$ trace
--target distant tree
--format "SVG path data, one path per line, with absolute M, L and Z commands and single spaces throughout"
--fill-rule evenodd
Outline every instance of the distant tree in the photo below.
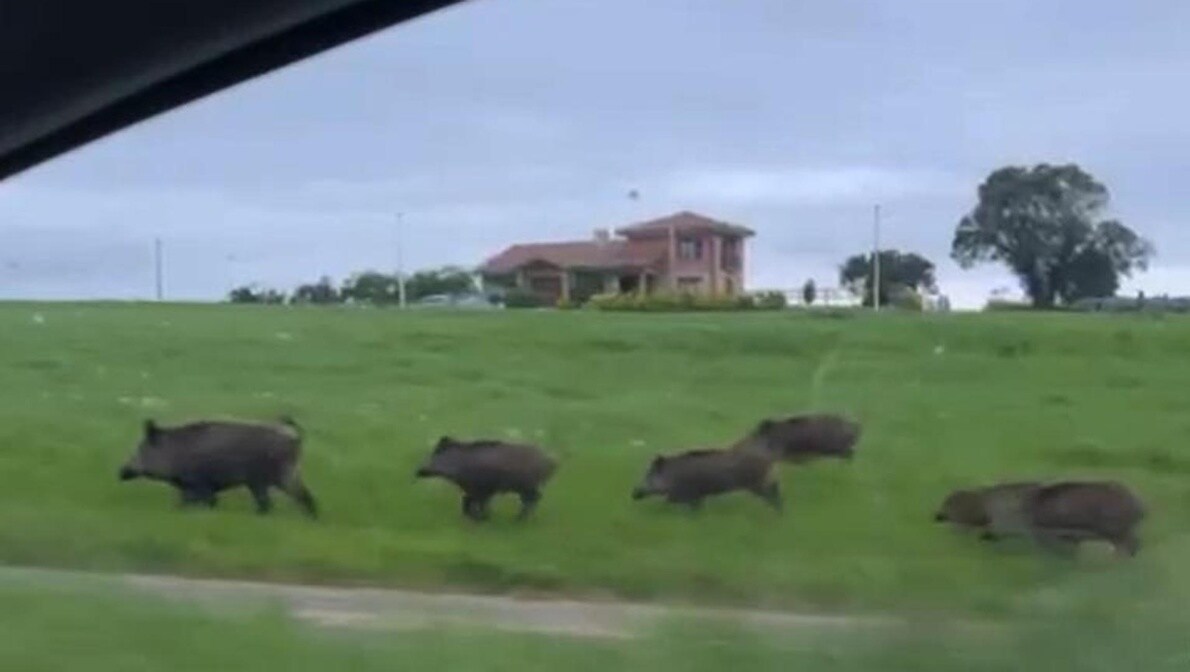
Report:
M 455 266 L 448 266 L 437 269 L 425 270 L 416 272 L 406 279 L 406 292 L 408 300 L 413 301 L 429 296 L 441 294 L 451 295 L 471 292 L 475 290 L 475 286 L 472 274 L 466 270 Z
M 275 305 L 286 303 L 287 297 L 285 293 L 274 289 L 266 289 L 261 293 L 262 303 Z
M 286 298 L 285 294 L 276 290 L 267 288 L 260 288 L 254 285 L 246 285 L 233 289 L 228 296 L 228 301 L 232 303 L 247 304 L 280 304 L 285 302 Z
M 382 305 L 396 303 L 399 298 L 397 277 L 370 270 L 354 274 L 344 283 L 341 293 L 342 299 L 360 303 L 368 303 L 376 305 Z
M 244 304 L 251 303 L 260 303 L 259 299 L 253 287 L 249 286 L 242 286 L 234 288 L 229 294 L 228 299 L 230 303 Z
M 802 287 L 802 295 L 803 303 L 808 306 L 812 305 L 815 301 L 817 297 L 817 290 L 813 279 L 808 279 Z
M 295 291 L 291 299 L 292 303 L 309 304 L 334 304 L 342 301 L 342 296 L 329 277 L 323 275 L 317 283 L 300 285 Z
M 1152 244 L 1118 221 L 1103 217 L 1111 199 L 1105 186 L 1075 164 L 1057 166 L 1041 164 L 1031 167 L 1005 167 L 994 172 L 979 186 L 977 206 L 958 223 L 952 245 L 952 257 L 965 269 L 982 262 L 1000 262 L 1012 269 L 1035 308 L 1050 308 L 1059 302 L 1069 304 L 1082 298 L 1114 296 L 1121 276 L 1127 277 L 1135 270 L 1145 270 L 1154 250 Z
M 880 250 L 880 304 L 889 305 L 893 296 L 899 296 L 906 289 L 917 292 L 935 287 L 934 264 L 924 257 L 912 252 L 904 253 L 897 250 Z M 873 258 L 871 254 L 859 254 L 848 258 L 840 268 L 840 283 L 863 297 L 863 306 L 873 306 Z

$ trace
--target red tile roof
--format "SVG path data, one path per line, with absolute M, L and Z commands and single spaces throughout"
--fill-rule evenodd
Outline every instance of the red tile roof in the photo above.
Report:
M 688 211 L 682 211 L 666 217 L 647 221 L 627 226 L 617 230 L 617 234 L 630 238 L 653 237 L 661 235 L 667 235 L 671 228 L 678 233 L 697 231 L 710 231 L 722 234 L 749 237 L 754 235 L 754 231 L 745 227 L 710 218 Z
M 596 269 L 631 268 L 636 269 L 654 266 L 662 260 L 655 252 L 639 249 L 624 240 L 604 241 L 584 241 L 514 245 L 486 261 L 481 267 L 482 271 L 490 273 L 507 273 L 533 262 L 543 262 L 567 269 L 586 268 Z

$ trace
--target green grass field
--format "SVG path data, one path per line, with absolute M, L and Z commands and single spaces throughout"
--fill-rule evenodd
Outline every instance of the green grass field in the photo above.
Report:
M 1092 316 L 995 315 L 822 317 L 799 315 L 624 315 L 544 312 L 488 314 L 192 306 L 7 304 L 0 306 L 0 563 L 509 591 L 517 590 L 758 604 L 793 608 L 1011 611 L 1075 599 L 1106 576 L 1138 595 L 1184 594 L 1190 550 L 1190 320 Z M 115 470 L 133 449 L 145 416 L 171 422 L 211 415 L 265 418 L 292 413 L 307 429 L 305 473 L 326 514 L 317 523 L 306 520 L 285 500 L 268 519 L 254 515 L 247 492 L 228 493 L 217 511 L 178 511 L 171 488 L 146 482 L 118 483 Z M 1020 547 L 993 548 L 936 526 L 931 519 L 938 500 L 952 487 L 1008 477 L 1112 476 L 1134 486 L 1151 506 L 1138 560 L 1122 564 L 1094 553 L 1075 564 L 1047 559 Z M 628 494 L 654 452 L 730 441 L 762 417 L 810 409 L 838 410 L 862 419 L 866 432 L 855 461 L 783 469 L 788 512 L 781 518 L 747 495 L 711 501 L 697 517 L 656 502 L 631 502 Z M 477 527 L 461 519 L 456 492 L 443 482 L 413 483 L 412 470 L 440 434 L 519 437 L 543 443 L 563 462 L 532 522 L 511 523 L 515 501 L 504 502 L 491 525 Z

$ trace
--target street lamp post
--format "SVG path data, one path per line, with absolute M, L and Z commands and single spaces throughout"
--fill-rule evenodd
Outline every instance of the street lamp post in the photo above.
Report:
M 873 293 L 873 307 L 875 311 L 880 311 L 881 298 L 880 253 L 880 236 L 881 214 L 881 207 L 878 203 L 874 208 L 873 233 L 872 281 Z
M 403 212 L 398 212 L 396 217 L 397 229 L 397 274 L 398 306 L 402 309 L 406 307 L 406 293 L 405 276 L 403 258 Z

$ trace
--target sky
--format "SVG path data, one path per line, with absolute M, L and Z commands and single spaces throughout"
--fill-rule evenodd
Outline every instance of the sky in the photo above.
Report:
M 471 0 L 213 95 L 0 183 L 0 298 L 150 298 L 154 293 L 153 240 L 163 240 L 166 297 L 179 300 L 219 300 L 234 286 L 249 283 L 285 288 L 326 275 L 340 279 L 357 270 L 477 264 L 513 242 L 585 239 L 595 230 L 687 210 L 752 227 L 747 273 L 749 289 L 794 289 L 811 277 L 822 287 L 835 286 L 841 260 L 872 247 L 873 205 L 882 206 L 882 246 L 921 253 L 937 263 L 940 288 L 959 307 L 979 307 L 993 289 L 1018 287 L 1013 277 L 994 265 L 963 271 L 948 259 L 954 226 L 974 205 L 976 186 L 989 172 L 1003 165 L 1077 162 L 1110 188 L 1113 215 L 1154 242 L 1158 253 L 1149 272 L 1127 281 L 1128 292 L 1190 294 L 1190 39 L 1190 3 L 1174 0 L 1117 3 L 1065 0 Z

